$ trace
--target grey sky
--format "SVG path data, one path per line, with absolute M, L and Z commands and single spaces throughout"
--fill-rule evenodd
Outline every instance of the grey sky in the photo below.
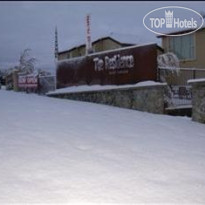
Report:
M 0 68 L 7 68 L 13 65 L 17 65 L 20 54 L 24 49 L 28 48 L 32 49 L 31 55 L 38 59 L 37 67 L 52 69 L 54 68 L 54 34 L 55 26 L 58 26 L 59 50 L 63 50 L 71 48 L 73 44 L 77 44 L 85 39 L 85 17 L 87 13 L 91 13 L 91 37 L 98 36 L 111 32 L 129 34 L 135 34 L 147 40 L 159 43 L 159 39 L 157 39 L 155 34 L 146 29 L 143 24 L 143 17 L 150 11 L 157 8 L 171 5 L 188 7 L 197 11 L 205 11 L 205 2 L 142 2 L 62 2 L 0 2 Z

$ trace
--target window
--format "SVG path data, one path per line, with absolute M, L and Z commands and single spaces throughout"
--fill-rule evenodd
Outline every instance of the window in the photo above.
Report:
M 70 51 L 67 55 L 68 60 L 70 58 L 72 58 L 72 53 Z
M 180 60 L 191 60 L 195 59 L 195 50 L 194 35 L 192 34 L 190 35 L 179 36 L 173 37 L 169 37 L 169 51 L 175 53 Z

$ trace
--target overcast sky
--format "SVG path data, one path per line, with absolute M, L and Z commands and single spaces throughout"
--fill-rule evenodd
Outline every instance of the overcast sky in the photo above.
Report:
M 199 12 L 205 11 L 205 2 L 153 2 L 120 2 L 58 2 L 0 2 L 0 68 L 8 68 L 14 65 L 18 65 L 18 62 L 20 55 L 24 49 L 28 48 L 32 49 L 31 55 L 38 59 L 37 67 L 40 67 L 50 69 L 54 69 L 54 37 L 55 25 L 58 29 L 59 50 L 69 49 L 75 44 L 81 43 L 83 38 L 85 40 L 85 17 L 89 12 L 91 15 L 91 38 L 95 36 L 101 36 L 104 34 L 112 32 L 127 34 L 133 34 L 142 37 L 146 40 L 152 42 L 161 42 L 156 37 L 156 35 L 145 28 L 143 24 L 143 17 L 150 11 L 159 7 L 172 5 L 188 7 Z

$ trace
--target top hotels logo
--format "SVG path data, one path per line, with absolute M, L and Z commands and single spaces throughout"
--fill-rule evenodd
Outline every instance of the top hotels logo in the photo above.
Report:
M 163 7 L 153 10 L 147 14 L 145 16 L 143 19 L 143 23 L 146 28 L 151 31 L 157 34 L 161 35 L 174 36 L 183 35 L 187 35 L 196 31 L 202 27 L 204 22 L 202 15 L 192 9 L 187 8 L 183 7 L 174 6 L 170 6 L 168 7 Z M 188 31 L 182 34 L 165 34 L 168 33 L 173 33 L 180 30 L 188 30 Z
M 172 28 L 173 24 L 173 10 L 172 12 L 170 11 L 166 11 L 165 9 L 165 13 L 166 25 L 167 28 Z

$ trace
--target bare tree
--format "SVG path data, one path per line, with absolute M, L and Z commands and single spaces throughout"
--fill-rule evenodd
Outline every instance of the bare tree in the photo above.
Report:
M 163 82 L 167 82 L 168 84 L 172 84 L 172 81 L 179 75 L 180 69 L 179 60 L 177 56 L 173 53 L 170 52 L 162 54 L 157 57 L 158 67 L 158 68 L 160 71 L 160 80 Z
M 31 49 L 25 49 L 21 55 L 20 54 L 19 65 L 19 69 L 20 71 L 25 73 L 28 74 L 33 73 L 33 72 L 35 68 L 36 58 L 30 56 L 30 53 Z
M 160 75 L 160 81 L 162 82 L 166 82 L 167 84 L 166 90 L 165 91 L 166 93 L 165 98 L 165 102 L 169 105 L 173 105 L 172 92 L 172 87 L 174 83 L 177 79 L 179 77 L 180 71 L 179 59 L 178 58 L 174 53 L 169 52 L 160 55 L 157 57 L 158 67 Z

